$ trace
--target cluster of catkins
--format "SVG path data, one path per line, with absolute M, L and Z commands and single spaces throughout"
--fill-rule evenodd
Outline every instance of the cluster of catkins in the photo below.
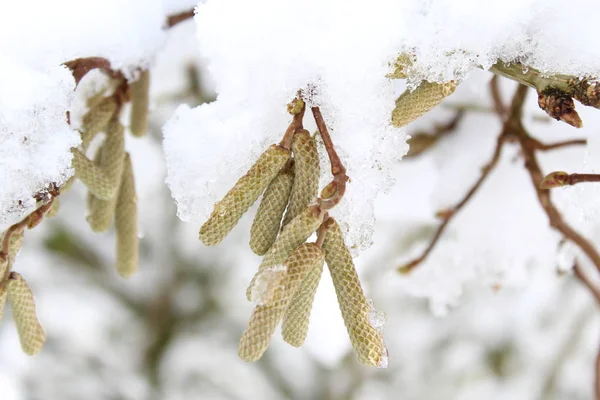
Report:
M 73 159 L 72 164 L 76 176 L 88 189 L 87 205 L 88 209 L 87 221 L 93 232 L 106 232 L 114 220 L 116 232 L 116 262 L 117 270 L 122 277 L 130 277 L 138 268 L 139 249 L 137 207 L 135 185 L 130 156 L 125 150 L 125 128 L 120 121 L 122 104 L 130 96 L 131 102 L 130 132 L 137 137 L 143 136 L 147 129 L 149 77 L 148 71 L 142 71 L 138 80 L 129 85 L 123 82 L 112 96 L 104 96 L 102 92 L 88 100 L 88 110 L 83 118 L 81 130 L 82 143 L 80 148 L 72 148 Z M 105 132 L 105 138 L 91 160 L 85 155 L 91 142 L 99 132 Z
M 137 230 L 137 204 L 134 179 L 130 157 L 125 150 L 125 128 L 120 121 L 122 105 L 126 101 L 131 100 L 130 132 L 135 136 L 143 136 L 147 129 L 149 74 L 144 70 L 137 81 L 129 84 L 121 78 L 114 93 L 107 97 L 101 92 L 87 101 L 88 110 L 83 119 L 80 131 L 82 142 L 81 147 L 72 149 L 72 165 L 76 177 L 88 188 L 88 215 L 86 219 L 94 232 L 107 231 L 114 219 L 116 231 L 117 269 L 121 276 L 128 277 L 138 269 L 139 240 Z M 34 295 L 22 275 L 12 270 L 14 260 L 22 245 L 25 227 L 31 229 L 39 223 L 44 216 L 54 216 L 58 211 L 59 203 L 58 189 L 43 199 L 41 206 L 19 223 L 12 226 L 1 236 L 2 250 L 0 254 L 0 320 L 7 300 L 12 305 L 12 313 L 23 351 L 32 356 L 40 351 L 45 341 L 45 333 L 36 316 Z M 91 142 L 101 132 L 105 132 L 105 138 L 96 151 L 92 161 L 85 155 Z M 67 190 L 74 180 L 72 179 L 60 188 L 61 193 Z
M 335 220 L 327 216 L 327 208 L 321 200 L 330 197 L 331 188 L 327 186 L 321 194 L 321 199 L 317 199 L 320 174 L 319 159 L 315 139 L 301 125 L 294 130 L 291 144 L 272 144 L 250 169 L 214 207 L 213 211 L 200 230 L 200 240 L 207 245 L 215 245 L 221 242 L 256 200 L 263 195 L 250 231 L 250 247 L 258 255 L 265 255 L 247 290 L 246 296 L 255 306 L 247 328 L 240 339 L 239 354 L 244 361 L 257 361 L 265 351 L 278 324 L 282 322 L 282 334 L 285 341 L 296 347 L 301 346 L 307 335 L 310 315 L 315 294 L 325 262 L 328 266 L 334 283 L 341 311 L 351 342 L 360 362 L 372 366 L 387 367 L 387 353 L 382 334 L 384 315 L 375 311 L 370 301 L 365 297 L 348 248 L 344 243 L 342 231 Z M 316 242 L 306 242 L 316 231 L 318 235 Z M 289 111 L 294 114 L 300 113 L 297 107 Z

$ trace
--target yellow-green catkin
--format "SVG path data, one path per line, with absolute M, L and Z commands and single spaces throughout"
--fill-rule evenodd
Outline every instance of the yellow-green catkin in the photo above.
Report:
M 264 255 L 275 241 L 280 229 L 282 217 L 288 202 L 294 179 L 294 175 L 290 168 L 278 174 L 269 185 L 265 191 L 252 225 L 250 233 L 250 247 L 256 255 Z
M 270 300 L 265 297 L 263 292 L 258 284 L 260 275 L 265 271 L 282 265 L 285 260 L 294 250 L 308 239 L 316 230 L 322 222 L 323 218 L 323 213 L 318 206 L 312 206 L 307 208 L 287 225 L 283 229 L 279 236 L 264 257 L 256 273 L 246 291 L 247 299 L 255 303 L 264 303 Z
M 206 222 L 202 226 L 199 233 L 200 240 L 206 245 L 215 245 L 221 242 L 236 224 L 242 216 L 264 191 L 270 183 L 287 162 L 290 156 L 290 151 L 278 145 L 271 145 L 260 157 L 245 175 L 239 179 L 231 190 L 225 195 L 223 199 L 215 204 L 213 211 Z
M 446 97 L 453 93 L 457 85 L 454 81 L 452 81 L 441 84 L 433 82 L 423 81 L 416 89 L 412 90 L 407 89 L 396 101 L 396 106 L 392 112 L 392 124 L 397 127 L 401 127 L 406 125 L 415 120 L 435 107 Z
M 282 323 L 282 337 L 286 342 L 295 347 L 300 347 L 304 342 L 308 333 L 310 317 L 316 291 L 323 271 L 324 259 L 321 258 L 312 264 L 306 276 L 291 301 L 285 313 Z
M 109 122 L 117 110 L 118 106 L 115 98 L 111 96 L 112 97 L 106 97 L 97 103 L 89 104 L 90 108 L 83 118 L 81 131 L 82 147 L 85 150 L 97 134 L 98 133 L 106 128 Z
M 110 183 L 116 187 L 115 194 L 108 200 L 98 198 L 96 195 L 88 197 L 88 214 L 86 218 L 91 228 L 94 232 L 104 232 L 108 230 L 112 222 L 114 216 L 118 195 L 118 191 L 121 184 L 125 159 L 124 140 L 124 128 L 116 118 L 109 123 L 106 140 L 99 149 L 95 159 L 98 167 L 104 172 Z
M 149 92 L 150 75 L 148 70 L 142 70 L 138 79 L 130 84 L 131 96 L 131 104 L 130 129 L 132 134 L 137 137 L 141 137 L 146 134 L 148 127 Z
M 130 157 L 127 153 L 125 160 L 125 164 L 115 213 L 117 269 L 118 273 L 124 277 L 129 277 L 138 270 L 139 254 L 138 220 L 137 201 L 134 177 Z
M 98 198 L 108 200 L 114 196 L 117 190 L 112 183 L 103 170 L 91 160 L 87 158 L 85 154 L 78 149 L 72 147 L 71 151 L 73 155 L 72 166 L 78 179 L 85 185 L 89 192 Z
M 242 359 L 249 362 L 258 360 L 267 348 L 278 324 L 281 320 L 291 300 L 311 267 L 318 262 L 323 262 L 323 254 L 320 248 L 313 243 L 305 243 L 295 249 L 293 253 L 284 261 L 280 283 L 275 286 L 272 296 L 272 301 L 267 304 L 256 306 L 246 329 L 241 338 L 239 346 L 239 354 Z
M 365 296 L 350 253 L 344 242 L 341 230 L 337 223 L 333 222 L 326 234 L 322 247 L 329 270 L 333 281 L 342 315 L 354 350 L 360 362 L 367 365 L 382 367 L 387 366 L 387 350 L 384 343 L 382 331 L 370 323 L 370 313 L 372 309 Z
M 318 189 L 320 174 L 319 158 L 316 143 L 314 139 L 307 130 L 300 130 L 294 135 L 291 146 L 294 159 L 294 164 L 295 174 L 288 207 L 283 222 L 283 226 L 286 225 L 316 199 L 318 193 Z
M 13 271 L 7 284 L 8 298 L 12 308 L 13 316 L 17 329 L 23 351 L 29 355 L 34 355 L 40 351 L 45 341 L 45 334 L 43 329 L 37 318 L 33 293 L 22 276 Z
M 8 291 L 6 285 L 4 285 L 0 284 L 0 320 L 3 318 L 5 305 L 6 305 L 8 295 Z
M 12 233 L 10 239 L 9 247 L 8 258 L 5 263 L 0 263 L 0 281 L 2 280 L 6 272 L 6 268 L 10 268 L 22 246 L 24 238 L 24 230 L 17 230 Z M 3 240 L 6 233 L 6 231 L 0 237 L 0 244 Z

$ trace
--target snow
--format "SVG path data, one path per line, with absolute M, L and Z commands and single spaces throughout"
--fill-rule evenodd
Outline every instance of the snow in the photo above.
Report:
M 372 245 L 375 199 L 392 188 L 395 182 L 390 171 L 407 150 L 405 131 L 390 127 L 389 122 L 395 99 L 404 87 L 384 76 L 393 70 L 391 64 L 400 54 L 411 53 L 416 59 L 408 69 L 410 86 L 424 79 L 441 82 L 464 79 L 479 67 L 488 68 L 498 60 L 519 61 L 544 72 L 580 75 L 600 75 L 600 49 L 592 43 L 600 32 L 597 25 L 579 23 L 575 15 L 565 19 L 564 4 L 555 0 L 484 2 L 469 0 L 454 1 L 386 0 L 371 2 L 333 0 L 323 1 L 284 2 L 272 0 L 209 0 L 198 5 L 196 21 L 199 54 L 204 57 L 218 94 L 217 101 L 194 108 L 181 106 L 164 128 L 164 145 L 167 161 L 167 183 L 177 204 L 180 219 L 199 225 L 207 218 L 214 202 L 221 198 L 266 146 L 279 141 L 290 120 L 284 108 L 300 88 L 307 92 L 309 105 L 320 105 L 334 142 L 351 178 L 344 200 L 332 213 L 342 224 L 348 244 L 356 254 Z M 589 16 L 600 16 L 600 9 L 590 7 L 589 1 L 577 0 L 570 7 L 589 11 Z M 306 113 L 306 126 L 314 130 L 310 113 Z
M 125 2 L 114 0 L 101 2 L 68 0 L 48 1 L 34 0 L 25 2 L 4 2 L 0 8 L 0 128 L 0 176 L 4 184 L 0 196 L 0 223 L 13 222 L 34 207 L 32 196 L 52 183 L 61 184 L 72 175 L 70 148 L 79 144 L 79 135 L 68 127 L 65 116 L 72 106 L 74 83 L 69 71 L 60 64 L 81 57 L 103 57 L 109 60 L 113 68 L 120 70 L 128 77 L 133 77 L 136 69 L 149 66 L 166 38 L 164 25 L 167 14 L 190 7 L 194 3 L 187 0 L 134 0 Z

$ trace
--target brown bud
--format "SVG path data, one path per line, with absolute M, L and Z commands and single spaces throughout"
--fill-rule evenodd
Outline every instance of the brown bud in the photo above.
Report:
M 577 128 L 582 128 L 582 121 L 575 109 L 575 105 L 573 99 L 565 93 L 557 89 L 547 89 L 538 95 L 538 105 L 543 110 L 552 118 L 565 122 Z
M 563 171 L 555 171 L 545 176 L 540 185 L 540 189 L 550 189 L 562 186 L 569 185 L 569 179 L 570 175 Z

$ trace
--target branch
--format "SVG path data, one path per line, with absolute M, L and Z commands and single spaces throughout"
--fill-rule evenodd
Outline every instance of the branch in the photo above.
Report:
M 435 126 L 432 132 L 417 132 L 408 139 L 409 148 L 408 152 L 404 157 L 405 159 L 415 157 L 421 154 L 430 148 L 442 137 L 454 131 L 458 125 L 465 113 L 465 110 L 458 110 L 453 118 L 448 122 L 444 124 L 440 124 Z
M 576 174 L 578 173 L 569 174 L 563 171 L 554 171 L 545 176 L 540 184 L 540 189 L 551 189 L 563 186 L 572 186 L 579 183 L 586 182 L 600 182 L 600 174 Z
M 194 14 L 194 9 L 190 9 L 176 14 L 170 15 L 167 18 L 167 28 L 170 28 L 178 24 L 194 17 L 195 13 Z

